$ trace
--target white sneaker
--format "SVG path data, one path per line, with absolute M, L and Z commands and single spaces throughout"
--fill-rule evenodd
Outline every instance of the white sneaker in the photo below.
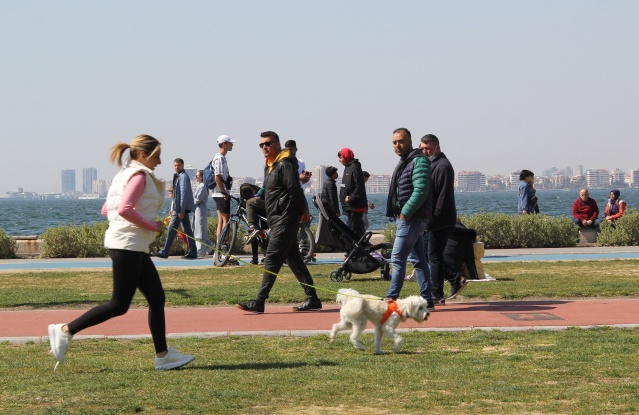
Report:
M 66 324 L 49 324 L 48 329 L 49 338 L 51 349 L 49 352 L 53 354 L 57 361 L 57 362 L 53 370 L 57 369 L 58 364 L 63 363 L 65 359 L 69 344 L 69 343 L 73 337 L 71 334 L 63 332 L 62 327 Z
M 169 370 L 178 368 L 183 366 L 189 363 L 196 358 L 193 356 L 180 353 L 172 347 L 171 347 L 163 358 L 155 357 L 155 370 Z

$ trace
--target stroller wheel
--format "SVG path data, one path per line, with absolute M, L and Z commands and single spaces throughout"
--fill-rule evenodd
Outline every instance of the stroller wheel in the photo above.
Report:
M 352 273 L 350 272 L 346 272 L 348 273 L 344 273 L 344 276 L 347 281 L 350 281 L 352 276 Z
M 342 280 L 343 279 L 341 270 L 335 270 L 337 271 L 332 271 L 329 275 L 329 277 L 330 281 L 335 282 L 341 282 Z

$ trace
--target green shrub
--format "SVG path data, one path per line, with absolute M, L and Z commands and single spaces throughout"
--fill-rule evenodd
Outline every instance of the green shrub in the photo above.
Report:
M 553 217 L 545 215 L 511 215 L 507 214 L 483 212 L 471 215 L 461 215 L 460 219 L 465 226 L 476 230 L 480 240 L 484 243 L 486 248 L 496 249 L 501 248 L 533 248 L 568 247 L 575 246 L 578 239 L 578 229 L 569 217 Z M 395 240 L 396 224 L 392 223 L 385 226 L 382 232 L 386 240 L 391 242 Z
M 597 239 L 598 244 L 605 246 L 630 246 L 639 245 L 639 213 L 635 207 L 628 209 L 621 218 L 618 219 L 614 224 L 604 221 L 600 224 L 600 232 Z
M 14 239 L 6 234 L 6 232 L 2 229 L 0 229 L 0 258 L 6 259 L 11 258 L 15 258 L 15 254 L 17 247 L 17 245 Z
M 460 219 L 465 226 L 476 230 L 481 241 L 485 244 L 486 248 L 546 248 L 575 246 L 578 239 L 578 229 L 569 218 L 564 216 L 530 215 L 511 215 L 507 214 L 482 212 L 477 214 L 460 216 Z
M 74 225 L 54 227 L 46 229 L 41 238 L 43 242 L 43 257 L 58 258 L 75 258 L 104 257 L 108 255 L 108 251 L 104 247 L 104 235 L 109 223 L 105 221 L 91 225 L 83 224 L 80 226 Z
M 384 227 L 382 231 L 383 237 L 384 235 L 384 240 L 390 242 L 391 244 L 395 240 L 396 230 L 396 223 L 393 222 L 386 225 Z

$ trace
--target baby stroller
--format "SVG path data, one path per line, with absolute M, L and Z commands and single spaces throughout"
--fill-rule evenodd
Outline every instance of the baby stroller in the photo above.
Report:
M 390 280 L 390 264 L 389 260 L 393 245 L 389 243 L 384 243 L 373 245 L 369 242 L 373 232 L 366 232 L 359 240 L 347 225 L 339 219 L 328 204 L 322 203 L 321 198 L 314 195 L 312 199 L 319 213 L 319 222 L 316 234 L 316 243 L 335 249 L 345 251 L 345 258 L 341 266 L 336 270 L 331 272 L 329 277 L 332 282 L 341 282 L 344 278 L 350 281 L 352 274 L 366 274 L 381 268 L 381 279 Z

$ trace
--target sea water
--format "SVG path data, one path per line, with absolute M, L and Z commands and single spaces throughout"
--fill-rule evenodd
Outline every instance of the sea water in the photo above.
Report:
M 43 233 L 46 229 L 62 225 L 80 224 L 91 224 L 107 220 L 100 213 L 104 200 L 54 199 L 30 200 L 0 199 L 0 227 L 9 235 L 17 236 L 36 235 Z M 516 191 L 497 192 L 455 193 L 456 205 L 458 214 L 465 215 L 482 212 L 491 212 L 516 214 L 518 195 Z M 578 195 L 578 190 L 563 191 L 559 190 L 538 190 L 537 194 L 539 201 L 540 213 L 552 216 L 565 216 L 572 217 L 572 206 Z M 371 229 L 381 230 L 390 222 L 385 218 L 387 194 L 371 194 L 368 198 L 375 206 L 374 210 L 369 210 L 368 215 Z M 639 189 L 635 188 L 621 189 L 621 199 L 626 201 L 628 207 L 637 207 L 639 203 Z M 592 189 L 589 195 L 597 201 L 601 217 L 610 193 L 609 189 Z M 314 217 L 313 223 L 317 223 L 317 211 L 308 195 L 309 210 Z M 169 199 L 160 211 L 159 217 L 167 215 L 170 207 Z M 209 208 L 214 216 L 216 210 L 214 201 L 209 199 Z

